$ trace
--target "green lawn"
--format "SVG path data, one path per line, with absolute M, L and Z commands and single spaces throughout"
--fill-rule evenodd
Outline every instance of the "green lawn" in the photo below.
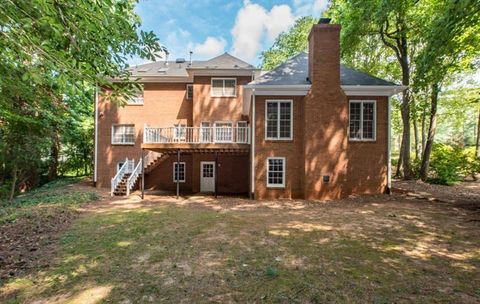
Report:
M 480 302 L 480 228 L 477 222 L 471 220 L 473 214 L 440 204 L 379 197 L 363 202 L 352 200 L 340 203 L 318 204 L 299 202 L 255 202 L 239 199 L 191 199 L 178 203 L 173 200 L 151 198 L 148 203 L 132 202 L 122 207 L 121 202 L 105 203 L 100 208 L 93 208 L 75 222 L 71 228 L 63 234 L 51 267 L 8 281 L 0 289 L 6 303 L 159 303 L 246 302 L 287 303 L 363 302 L 378 303 L 406 302 L 425 303 Z

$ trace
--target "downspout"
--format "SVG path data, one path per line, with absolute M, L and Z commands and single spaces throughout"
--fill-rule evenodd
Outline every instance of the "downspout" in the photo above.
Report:
M 250 195 L 251 199 L 255 199 L 255 194 L 254 196 L 255 190 L 255 126 L 256 122 L 255 109 L 255 89 L 252 89 L 252 111 L 251 132 L 251 193 Z
M 387 123 L 388 127 L 387 134 L 387 188 L 386 190 L 387 194 L 391 194 L 391 177 L 392 173 L 391 162 L 391 102 L 390 97 L 387 97 L 387 102 L 388 106 L 387 115 L 388 122 Z
M 95 103 L 95 109 L 94 114 L 95 116 L 94 121 L 95 119 L 94 126 L 95 124 L 94 144 L 94 185 L 96 188 L 97 182 L 97 174 L 98 168 L 97 170 L 98 162 L 98 87 L 99 86 L 95 85 L 94 93 Z

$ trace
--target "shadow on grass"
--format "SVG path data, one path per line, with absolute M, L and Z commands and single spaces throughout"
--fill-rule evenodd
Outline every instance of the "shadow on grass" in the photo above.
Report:
M 203 199 L 165 200 L 151 199 L 137 208 L 129 208 L 120 201 L 113 201 L 108 208 L 99 208 L 77 221 L 71 230 L 63 236 L 54 266 L 47 270 L 9 282 L 2 287 L 3 297 L 13 302 L 59 303 L 66 302 L 93 303 L 108 301 L 116 303 L 161 302 L 344 302 L 477 302 L 480 296 L 479 285 L 480 250 L 478 226 L 463 221 L 463 215 L 453 214 L 453 210 L 416 202 L 376 202 L 319 205 L 307 202 L 258 202 L 255 207 L 249 200 L 239 200 L 234 204 L 226 200 Z

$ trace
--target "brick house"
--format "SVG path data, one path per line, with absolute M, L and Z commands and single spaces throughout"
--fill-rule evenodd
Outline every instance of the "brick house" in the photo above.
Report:
M 119 107 L 105 101 L 97 93 L 95 117 L 95 183 L 97 187 L 110 187 L 113 194 L 127 194 L 135 188 L 187 193 L 247 194 L 258 199 L 283 198 L 336 199 L 352 194 L 381 193 L 389 190 L 390 152 L 389 97 L 406 88 L 340 65 L 339 25 L 328 24 L 322 20 L 310 32 L 308 53 L 300 53 L 273 70 L 266 73 L 226 53 L 206 61 L 188 61 L 182 60 L 155 62 L 131 68 L 131 74 L 143 84 L 143 90 L 124 107 Z

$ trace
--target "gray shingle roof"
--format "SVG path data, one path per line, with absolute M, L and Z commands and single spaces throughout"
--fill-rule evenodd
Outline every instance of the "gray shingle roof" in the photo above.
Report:
M 159 61 L 140 65 L 131 67 L 128 69 L 133 77 L 150 77 L 154 76 L 163 77 L 188 77 L 188 69 L 249 69 L 253 70 L 255 67 L 227 53 L 223 54 L 206 61 L 193 61 L 191 65 L 189 61 L 182 63 L 177 63 L 174 61 Z
M 302 52 L 291 58 L 273 70 L 264 74 L 251 83 L 253 85 L 308 85 L 312 83 L 307 80 L 308 74 L 308 53 Z M 388 86 L 395 86 L 396 84 L 367 74 L 347 67 L 341 64 L 340 69 L 340 79 L 341 85 Z

